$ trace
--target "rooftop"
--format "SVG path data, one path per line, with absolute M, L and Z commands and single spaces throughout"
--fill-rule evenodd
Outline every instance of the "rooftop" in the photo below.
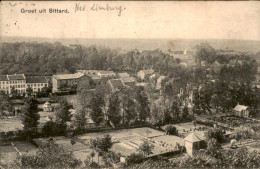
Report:
M 76 73 L 74 74 L 67 74 L 53 75 L 54 78 L 60 80 L 73 79 L 77 79 L 85 75 L 82 73 Z
M 155 71 L 152 69 L 148 69 L 146 70 L 139 70 L 141 71 L 145 74 L 151 74 Z
M 48 83 L 48 82 L 45 76 L 26 76 L 26 83 Z
M 204 140 L 204 138 L 202 138 L 202 136 L 196 133 L 193 133 L 189 134 L 186 138 L 185 136 L 184 140 L 192 143 L 197 142 Z
M 7 75 L 0 75 L 0 81 L 8 81 Z
M 120 78 L 123 82 L 135 82 L 136 81 L 134 77 L 124 77 Z
M 125 77 L 127 77 L 131 76 L 127 73 L 125 72 L 123 73 L 118 73 L 119 77 L 123 77 L 121 78 Z
M 16 74 L 14 75 L 7 75 L 8 79 L 11 80 L 25 80 L 25 78 L 24 74 Z
M 234 108 L 234 111 L 242 112 L 240 111 L 245 110 L 249 107 L 243 105 L 239 105 L 239 104 Z

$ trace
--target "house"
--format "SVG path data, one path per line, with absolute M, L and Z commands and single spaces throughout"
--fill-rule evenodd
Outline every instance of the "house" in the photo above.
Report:
M 122 73 L 118 73 L 119 78 L 131 77 L 130 76 L 127 72 L 126 72 Z
M 117 77 L 116 76 L 116 74 L 112 71 L 100 71 L 96 74 L 101 78 L 109 78 L 109 79 Z
M 52 105 L 47 101 L 48 102 L 45 102 L 43 106 L 43 110 L 46 112 L 51 112 L 53 109 Z
M 235 108 L 233 110 L 234 114 L 238 116 L 245 117 L 249 117 L 249 110 L 248 106 L 241 105 L 237 104 Z
M 82 73 L 77 73 L 73 74 L 67 74 L 53 75 L 52 79 L 53 89 L 52 88 L 53 93 L 58 92 L 65 91 L 69 91 L 76 90 L 76 89 L 79 79 L 83 77 L 85 75 Z
M 101 79 L 98 74 L 99 71 L 97 70 L 77 70 L 77 73 L 83 73 L 85 75 L 89 76 L 94 82 L 95 83 L 97 84 L 101 82 Z
M 26 76 L 26 86 L 27 88 L 31 87 L 33 91 L 33 93 L 41 92 L 44 87 L 48 87 L 49 86 L 48 79 L 44 76 Z
M 13 75 L 7 75 L 7 76 L 9 83 L 9 89 L 8 93 L 11 94 L 11 90 L 14 89 L 16 90 L 18 95 L 22 95 L 26 93 L 26 79 L 24 74 L 15 74 Z
M 188 135 L 188 136 L 184 138 L 184 143 L 186 150 L 186 151 L 191 157 L 194 156 L 194 152 L 200 149 L 205 147 L 204 142 L 206 139 L 203 133 L 196 133 L 194 132 Z
M 148 69 L 150 70 L 140 70 L 137 74 L 138 78 L 143 79 L 141 80 L 148 79 L 154 72 L 154 70 L 152 69 Z
M 2 91 L 6 93 L 7 94 L 9 94 L 9 82 L 7 76 L 8 75 L 0 75 L 0 91 Z
M 135 85 L 136 81 L 137 80 L 133 77 L 129 76 L 130 77 L 123 77 L 119 79 L 123 82 L 124 85 L 133 86 Z
M 122 90 L 124 88 L 124 84 L 123 84 L 122 80 L 118 79 L 112 79 L 108 80 L 108 85 L 110 88 L 112 92 L 114 92 Z
M 166 76 L 160 76 L 157 80 L 156 89 L 160 90 L 162 87 L 163 80 L 167 79 L 166 78 Z
M 210 68 L 213 72 L 217 73 L 220 72 L 221 66 L 221 64 L 217 61 L 216 61 L 212 64 L 211 64 Z

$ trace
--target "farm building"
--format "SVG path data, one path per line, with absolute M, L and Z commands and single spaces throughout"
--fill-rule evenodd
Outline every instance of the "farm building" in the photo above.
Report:
M 186 137 L 184 139 L 184 143 L 187 153 L 191 156 L 193 156 L 194 152 L 194 151 L 198 150 L 205 147 L 203 147 L 203 146 L 205 138 L 205 136 L 201 134 L 197 133 L 192 133 L 190 134 Z
M 234 114 L 238 116 L 249 117 L 249 110 L 248 106 L 240 105 L 238 104 L 233 110 Z
M 46 112 L 51 112 L 53 109 L 52 105 L 47 101 L 48 102 L 45 102 L 43 106 L 43 110 Z
M 148 79 L 154 72 L 154 70 L 152 69 L 148 69 L 150 70 L 140 70 L 137 74 L 138 77 L 143 80 L 146 79 Z

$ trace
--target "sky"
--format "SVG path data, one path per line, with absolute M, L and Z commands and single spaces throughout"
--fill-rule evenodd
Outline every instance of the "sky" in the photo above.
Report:
M 182 39 L 231 39 L 254 40 L 260 40 L 260 2 L 254 1 L 224 1 L 220 2 L 216 1 L 202 1 L 198 2 L 194 1 L 186 2 L 188 1 L 164 1 L 160 2 L 156 1 L 144 2 L 140 1 L 136 2 L 123 1 L 101 2 L 79 1 L 81 2 L 69 1 L 57 2 L 53 1 L 37 2 L 16 2 L 14 1 L 4 2 L 2 0 L 0 8 L 0 36 L 21 37 L 63 38 L 142 38 L 146 39 L 153 38 Z M 121 17 L 118 10 L 108 11 L 92 11 L 90 7 L 95 6 L 122 7 Z M 68 9 L 69 13 L 49 13 L 48 8 Z M 32 10 L 36 9 L 37 13 L 22 13 L 21 9 L 28 10 Z M 75 11 L 77 4 L 83 8 L 85 5 L 85 11 Z M 47 13 L 38 13 L 42 9 L 47 9 Z

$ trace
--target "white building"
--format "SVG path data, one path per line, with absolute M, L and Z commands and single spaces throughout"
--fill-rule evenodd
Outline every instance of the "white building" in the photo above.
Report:
M 42 88 L 47 87 L 48 87 L 49 83 L 48 85 L 48 79 L 44 76 L 26 76 L 26 84 L 27 88 L 31 87 L 34 93 L 41 92 L 42 90 Z

